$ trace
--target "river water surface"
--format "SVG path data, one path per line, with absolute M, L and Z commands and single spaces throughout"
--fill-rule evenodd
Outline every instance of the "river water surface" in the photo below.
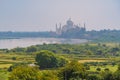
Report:
M 20 39 L 0 39 L 0 49 L 6 49 L 4 48 L 11 49 L 17 47 L 27 47 L 33 45 L 44 44 L 42 43 L 51 44 L 55 44 L 53 43 L 62 44 L 78 44 L 88 42 L 87 40 L 83 39 L 68 39 L 54 38 L 22 38 Z

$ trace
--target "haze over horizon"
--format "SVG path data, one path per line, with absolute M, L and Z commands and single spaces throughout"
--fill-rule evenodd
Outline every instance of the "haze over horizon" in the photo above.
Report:
M 55 26 L 56 22 L 57 24 L 61 23 L 63 26 L 70 17 L 75 24 L 80 24 L 82 27 L 84 22 L 86 23 L 86 26 L 87 30 L 91 30 L 110 29 L 119 29 L 120 31 L 120 0 L 0 0 L 0 31 L 52 31 L 50 30 L 55 31 Z

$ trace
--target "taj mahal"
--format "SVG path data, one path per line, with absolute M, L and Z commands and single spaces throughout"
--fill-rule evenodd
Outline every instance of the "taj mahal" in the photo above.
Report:
M 74 31 L 72 30 L 77 31 L 83 31 L 81 32 L 86 31 L 86 30 L 85 22 L 83 27 L 79 25 L 75 25 L 73 21 L 72 22 L 71 18 L 67 20 L 65 25 L 61 26 L 61 24 L 59 24 L 59 27 L 57 23 L 56 25 L 56 34 L 61 35 L 61 34 L 69 31 Z

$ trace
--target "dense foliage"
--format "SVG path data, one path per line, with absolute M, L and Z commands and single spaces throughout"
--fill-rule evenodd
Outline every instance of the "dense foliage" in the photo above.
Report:
M 82 80 L 80 79 L 89 80 L 120 80 L 119 74 L 120 72 L 120 65 L 118 65 L 120 61 L 119 57 L 120 55 L 120 45 L 117 43 L 91 43 L 87 44 L 78 44 L 77 45 L 73 44 L 47 44 L 32 46 L 24 48 L 22 48 L 18 47 L 10 50 L 6 49 L 1 49 L 0 51 L 1 55 L 0 56 L 5 59 L 10 59 L 4 64 L 14 64 L 7 69 L 9 72 L 10 70 L 9 80 L 21 80 L 19 79 L 26 80 Z M 90 62 L 89 59 L 95 60 L 99 60 L 95 62 Z M 88 60 L 88 62 L 82 62 L 82 63 L 80 62 L 85 60 Z M 4 60 L 0 62 L 3 64 Z M 25 64 L 20 62 L 26 62 Z M 35 64 L 32 66 L 29 64 Z M 38 66 L 37 65 L 39 65 L 40 68 L 39 69 Z M 6 56 L 10 55 L 9 56 L 9 57 Z M 99 62 L 100 59 L 101 62 Z M 32 67 L 34 66 L 38 67 L 36 67 Z M 68 64 L 67 62 L 68 60 Z
M 60 70 L 60 74 L 59 74 L 61 79 L 64 80 L 69 80 L 74 79 L 72 80 L 79 79 L 85 79 L 85 78 L 87 75 L 85 68 L 83 65 L 75 61 L 74 61 L 72 62 L 71 62 L 64 67 L 64 68 Z
M 24 66 L 20 65 L 22 66 L 16 66 L 18 67 L 14 68 L 10 75 L 9 80 L 59 80 L 59 78 L 57 76 L 56 72 L 47 70 L 48 71 L 42 71 L 37 68 L 37 67 L 28 66 Z
M 32 46 L 25 48 L 20 48 L 18 47 L 10 50 L 4 49 L 6 50 L 0 50 L 6 52 L 6 53 L 10 53 L 13 52 L 18 54 L 18 53 L 22 54 L 20 53 L 28 54 L 32 54 L 39 51 L 44 50 L 48 50 L 54 53 L 59 54 L 74 54 L 79 55 L 77 54 L 82 55 L 92 56 L 96 55 L 96 57 L 100 57 L 100 56 L 104 57 L 115 56 L 120 56 L 120 44 L 114 43 L 109 44 L 108 42 L 108 44 L 100 43 L 95 44 L 93 43 L 87 44 L 88 43 L 84 44 L 77 44 L 79 45 L 73 44 L 47 44 Z M 109 45 L 113 45 L 114 46 L 109 46 Z
M 10 72 L 9 80 L 120 80 L 120 76 L 119 78 L 120 72 L 119 67 L 120 67 L 118 64 L 118 69 L 114 72 L 109 71 L 108 69 L 104 71 L 100 71 L 92 72 L 88 70 L 86 70 L 85 66 L 76 61 L 73 61 L 67 64 L 64 67 L 60 68 L 56 69 L 58 70 L 39 70 L 38 67 L 26 66 L 21 65 L 16 67 L 16 69 L 15 67 L 11 73 Z
M 110 43 L 106 44 L 102 43 L 94 43 L 96 44 L 92 43 L 87 43 L 85 44 L 47 44 L 32 46 L 24 48 L 18 47 L 10 50 L 6 49 L 0 49 L 0 52 L 3 53 L 9 53 L 20 54 L 24 54 L 28 55 L 31 54 L 35 54 L 35 53 L 40 51 L 43 50 L 48 50 L 56 54 L 73 54 L 81 56 L 79 57 L 83 56 L 87 56 L 85 55 L 90 56 L 100 57 L 100 56 L 104 57 L 115 56 L 119 56 L 120 54 L 120 44 L 114 43 Z M 109 46 L 110 45 L 112 46 Z
M 57 35 L 56 32 L 9 32 L 11 31 L 7 32 L 0 32 L 0 39 L 4 39 L 8 38 L 6 39 L 13 38 L 21 38 L 36 37 L 47 37 L 51 38 L 52 37 L 57 38 L 55 37 L 60 38 L 73 38 L 82 39 L 86 39 L 91 40 L 97 42 L 120 42 L 120 37 L 119 33 L 120 35 L 120 30 L 104 30 L 96 31 L 94 30 L 90 31 L 78 30 L 80 29 L 76 30 L 73 29 L 69 30 L 65 32 L 60 35 Z
M 65 58 L 57 56 L 53 53 L 49 51 L 45 50 L 47 51 L 44 50 L 39 52 L 38 52 L 35 59 L 37 63 L 40 67 L 41 69 L 50 68 L 55 68 L 64 66 L 67 62 L 67 60 Z
M 13 69 L 12 73 L 10 75 L 9 80 L 40 80 L 40 74 L 39 70 L 34 67 L 22 66 L 17 66 L 17 67 Z

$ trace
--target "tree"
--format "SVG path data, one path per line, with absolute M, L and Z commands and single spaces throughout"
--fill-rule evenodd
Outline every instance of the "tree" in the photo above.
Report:
M 118 64 L 118 68 L 117 71 L 114 72 L 113 76 L 114 80 L 120 80 L 120 64 Z
M 101 80 L 99 76 L 95 74 L 91 74 L 87 76 L 87 80 Z
M 76 61 L 75 62 L 71 62 L 68 64 L 62 69 L 61 68 L 60 75 L 59 76 L 64 80 L 68 80 L 73 79 L 71 80 L 80 79 L 85 79 L 85 78 L 87 74 L 85 69 L 84 66 Z
M 69 54 L 70 53 L 70 49 L 63 49 L 63 53 L 65 53 Z
M 118 70 L 120 70 L 120 64 L 118 64 Z
M 15 68 L 19 66 L 27 66 L 28 64 L 23 62 L 21 63 L 16 63 L 12 65 L 8 68 L 9 73 L 10 72 Z
M 16 48 L 10 50 L 13 52 L 24 52 L 25 50 L 25 49 L 20 47 L 16 47 Z
M 97 55 L 102 55 L 103 51 L 104 50 L 99 50 L 101 49 L 97 50 Z
M 10 75 L 9 80 L 41 80 L 41 78 L 40 73 L 38 68 L 27 66 L 19 66 L 15 68 L 14 68 Z
M 85 54 L 88 55 L 92 55 L 94 53 L 90 50 L 85 50 Z
M 105 71 L 101 74 L 103 78 L 103 80 L 114 80 L 113 77 L 113 76 L 112 72 L 111 72 L 107 70 L 108 71 Z M 118 79 L 117 78 L 117 80 L 118 80 Z
M 117 70 L 113 75 L 114 80 L 120 80 L 120 70 Z
M 37 50 L 38 49 L 34 46 L 29 46 L 31 47 L 27 47 L 26 52 L 30 53 L 28 52 L 32 53 L 30 52 L 36 52 Z
M 97 71 L 101 71 L 101 68 L 97 67 L 99 68 L 96 68 Z
M 117 47 L 115 47 L 111 49 L 111 52 L 113 56 L 116 55 L 117 51 L 119 51 L 119 48 Z
M 41 50 L 43 51 L 38 52 L 35 59 L 37 63 L 37 65 L 39 65 L 41 69 L 50 68 L 55 68 L 63 66 L 67 63 L 67 60 L 64 58 L 59 57 L 54 54 L 53 52 L 45 50 Z
M 42 70 L 41 76 L 41 80 L 59 80 L 58 75 L 57 77 L 57 72 L 55 72 L 51 70 L 44 70 L 43 72 Z

